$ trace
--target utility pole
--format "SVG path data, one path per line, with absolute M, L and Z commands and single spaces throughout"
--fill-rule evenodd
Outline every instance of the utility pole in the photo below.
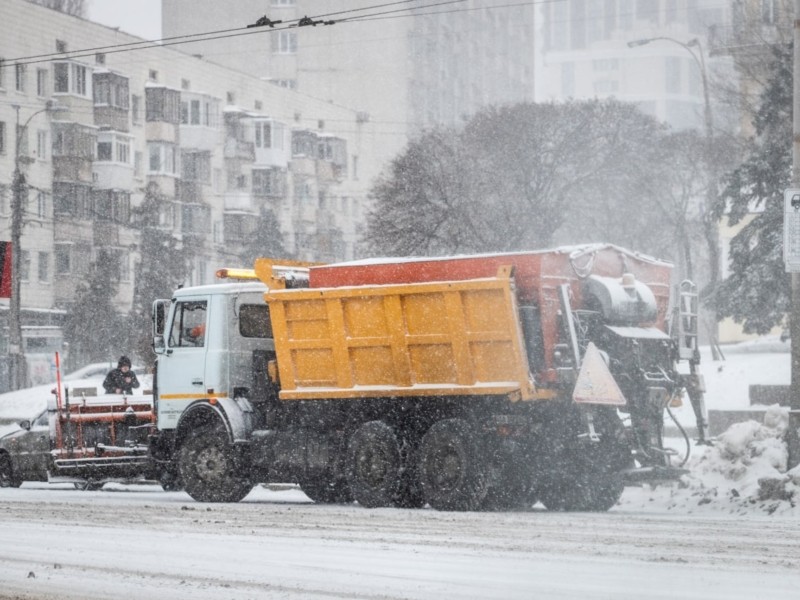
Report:
M 787 433 L 788 459 L 788 467 L 792 468 L 800 463 L 800 272 L 791 272 L 791 286 L 792 294 L 790 314 L 791 354 L 791 378 L 789 427 Z M 792 188 L 800 188 L 800 0 L 794 0 L 793 36 L 793 145 Z
M 12 189 L 11 220 L 12 273 L 11 282 L 11 294 L 9 306 L 9 344 L 8 348 L 9 360 L 10 390 L 19 390 L 27 379 L 27 367 L 24 356 L 22 344 L 21 311 L 21 244 L 23 213 L 23 200 L 26 190 L 26 183 L 20 168 L 20 153 L 22 132 L 20 128 L 20 105 L 13 105 L 16 112 L 15 147 L 15 158 Z
M 27 127 L 35 116 L 44 112 L 66 110 L 48 100 L 44 108 L 37 110 L 29 116 L 22 126 L 20 126 L 20 105 L 12 105 L 16 112 L 15 156 L 12 188 L 11 217 L 11 248 L 12 256 L 11 295 L 9 305 L 9 331 L 8 360 L 11 391 L 24 387 L 27 381 L 27 365 L 24 354 L 21 317 L 21 276 L 22 256 L 21 243 L 23 228 L 24 204 L 27 197 L 27 183 L 20 165 L 28 158 L 21 155 L 21 136 L 27 133 Z

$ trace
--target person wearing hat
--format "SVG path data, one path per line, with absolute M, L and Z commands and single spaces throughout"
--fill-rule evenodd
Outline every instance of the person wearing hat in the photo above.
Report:
M 106 393 L 115 394 L 132 394 L 134 388 L 138 388 L 140 384 L 135 374 L 131 369 L 131 361 L 127 356 L 123 356 L 119 359 L 117 368 L 110 371 L 107 375 L 103 383 Z

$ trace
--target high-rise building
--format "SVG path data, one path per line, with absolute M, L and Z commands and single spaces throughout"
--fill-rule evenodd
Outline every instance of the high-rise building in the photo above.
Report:
M 731 78 L 730 62 L 726 57 L 709 57 L 709 36 L 715 29 L 727 26 L 730 20 L 730 3 L 714 0 L 567 0 L 543 4 L 543 66 L 539 85 L 542 98 L 559 100 L 614 97 L 620 100 L 634 102 L 645 112 L 677 129 L 706 127 L 704 77 L 708 83 L 710 95 L 713 103 L 713 81 L 717 78 Z M 715 127 L 727 126 L 731 119 L 723 108 L 714 106 Z
M 368 0 L 354 0 L 343 6 L 323 0 L 276 0 L 266 3 L 256 0 L 208 4 L 198 11 L 194 0 L 162 0 L 162 25 L 164 38 L 244 27 L 263 17 L 282 23 L 251 29 L 252 35 L 191 43 L 191 52 L 200 53 L 204 58 L 268 80 L 277 85 L 356 110 L 375 123 L 387 141 L 388 157 L 404 145 L 406 136 L 437 125 L 457 125 L 484 105 L 534 100 L 534 79 L 535 3 L 509 3 L 502 0 L 472 0 L 444 5 L 428 0 L 389 4 Z M 296 27 L 304 16 L 323 23 Z

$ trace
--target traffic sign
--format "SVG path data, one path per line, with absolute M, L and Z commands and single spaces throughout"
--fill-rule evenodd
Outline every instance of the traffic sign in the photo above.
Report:
M 784 259 L 786 268 L 786 272 L 800 272 L 800 189 L 795 188 L 785 189 L 784 198 Z

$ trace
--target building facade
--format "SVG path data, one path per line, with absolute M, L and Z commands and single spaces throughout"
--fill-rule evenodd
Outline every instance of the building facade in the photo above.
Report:
M 730 3 L 715 0 L 568 0 L 543 5 L 543 63 L 540 87 L 543 98 L 559 100 L 613 97 L 637 104 L 642 111 L 677 129 L 704 129 L 704 70 L 709 81 L 729 76 L 730 62 L 726 57 L 710 58 L 708 37 L 715 29 L 727 27 L 730 22 Z M 730 120 L 721 107 L 716 107 L 715 115 L 718 128 Z
M 18 0 L 7 0 L 0 5 L 0 15 L 6 31 L 0 41 L 0 227 L 9 240 L 15 194 L 12 184 L 16 168 L 24 177 L 26 185 L 19 193 L 22 216 L 22 325 L 26 356 L 41 355 L 46 366 L 28 360 L 33 383 L 49 378 L 53 351 L 63 349 L 60 324 L 95 261 L 111 261 L 118 291 L 114 303 L 121 313 L 131 308 L 140 243 L 139 210 L 146 197 L 157 198 L 157 224 L 181 245 L 190 244 L 196 249 L 188 285 L 211 282 L 216 268 L 240 265 L 242 252 L 253 237 L 261 216 L 270 211 L 279 225 L 284 247 L 291 255 L 304 260 L 332 261 L 354 258 L 367 210 L 367 188 L 381 167 L 381 137 L 359 111 L 316 99 L 169 47 L 158 47 L 113 29 Z M 0 358 L 8 352 L 8 300 L 0 300 L 3 337 Z
M 279 85 L 356 110 L 369 117 L 386 143 L 386 156 L 392 158 L 406 143 L 408 136 L 437 125 L 456 125 L 485 105 L 534 100 L 535 4 L 509 3 L 502 0 L 472 0 L 444 6 L 423 2 L 387 5 L 368 0 L 352 0 L 344 8 L 324 0 L 238 0 L 233 3 L 213 3 L 204 11 L 196 11 L 192 0 L 162 0 L 162 25 L 164 38 L 240 27 L 256 22 L 262 15 L 280 23 L 253 35 L 192 43 L 192 50 L 211 60 L 267 79 Z M 335 24 L 300 27 L 288 26 L 309 15 Z

